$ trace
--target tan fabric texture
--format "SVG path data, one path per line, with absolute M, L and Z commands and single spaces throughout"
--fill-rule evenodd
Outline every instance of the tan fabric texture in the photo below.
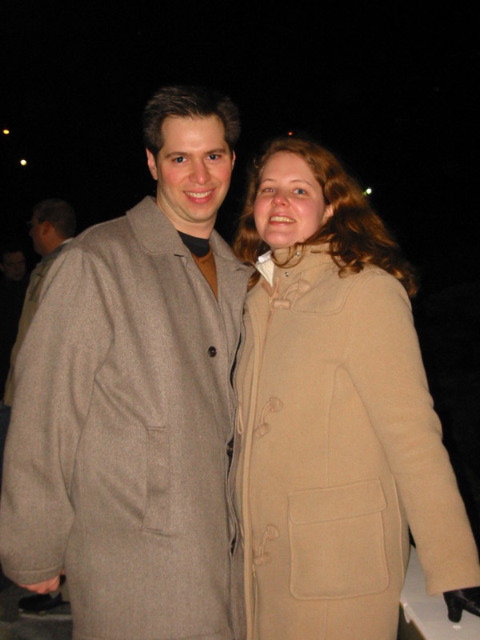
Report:
M 65 566 L 72 606 L 75 640 L 170 640 L 174 639 L 231 640 L 243 637 L 241 584 L 231 577 L 231 546 L 236 530 L 235 516 L 227 492 L 228 457 L 226 448 L 233 435 L 235 405 L 230 376 L 240 337 L 243 306 L 249 270 L 236 259 L 227 244 L 214 232 L 211 239 L 218 277 L 218 301 L 174 228 L 149 197 L 123 217 L 91 228 L 73 241 L 51 268 L 40 305 L 18 357 L 16 394 L 7 442 L 0 519 L 0 550 L 3 570 L 12 580 L 27 584 L 46 580 Z
M 200 270 L 209 284 L 216 298 L 218 298 L 218 285 L 217 280 L 216 267 L 213 252 L 210 250 L 205 256 L 201 257 L 197 256 L 192 253 L 192 256 Z
M 14 373 L 16 360 L 20 349 L 22 345 L 29 327 L 36 313 L 41 295 L 43 285 L 49 270 L 53 264 L 54 260 L 58 257 L 63 249 L 71 240 L 69 240 L 62 244 L 50 255 L 40 260 L 31 273 L 28 287 L 26 292 L 18 327 L 16 339 L 12 348 L 9 374 L 6 381 L 3 401 L 9 406 L 13 404 L 14 390 Z
M 240 403 L 238 422 L 236 506 L 242 518 L 247 610 L 248 640 L 396 640 L 399 598 L 409 551 L 408 524 L 411 528 L 430 594 L 480 584 L 480 572 L 476 547 L 441 436 L 441 427 L 432 407 L 408 297 L 397 279 L 375 267 L 341 278 L 329 255 L 313 249 L 295 266 L 276 269 L 273 289 L 263 278 L 248 295 L 245 318 L 246 339 L 236 377 Z

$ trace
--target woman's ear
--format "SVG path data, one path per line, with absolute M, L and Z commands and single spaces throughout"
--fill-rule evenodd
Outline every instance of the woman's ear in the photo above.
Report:
M 330 218 L 334 215 L 333 206 L 332 204 L 329 204 L 325 209 L 323 218 L 326 219 Z

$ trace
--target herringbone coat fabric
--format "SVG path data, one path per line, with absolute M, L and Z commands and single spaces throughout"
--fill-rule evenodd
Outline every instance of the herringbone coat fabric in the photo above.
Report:
M 243 306 L 249 270 L 236 259 L 227 244 L 214 231 L 211 241 L 216 263 L 219 295 L 217 299 L 175 230 L 150 197 L 122 217 L 96 226 L 79 236 L 52 267 L 43 298 L 18 359 L 16 395 L 6 453 L 6 466 L 0 518 L 1 563 L 6 574 L 16 582 L 35 583 L 49 578 L 65 567 L 72 606 L 75 640 L 172 640 L 177 639 L 230 640 L 243 638 L 241 588 L 231 574 L 231 549 L 236 523 L 226 489 L 228 469 L 227 446 L 233 434 L 234 408 L 231 373 L 239 341 Z

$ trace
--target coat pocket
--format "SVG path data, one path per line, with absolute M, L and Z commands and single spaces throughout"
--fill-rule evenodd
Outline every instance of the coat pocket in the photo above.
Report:
M 146 427 L 147 436 L 146 451 L 146 503 L 142 528 L 161 533 L 167 533 L 170 525 L 170 504 L 169 435 L 166 427 L 160 426 L 156 427 Z
M 386 507 L 386 501 L 380 482 L 376 479 L 337 487 L 299 491 L 289 494 L 289 527 L 291 562 L 291 574 L 290 587 L 292 595 L 299 599 L 337 598 L 358 596 L 381 592 L 387 588 L 389 580 L 385 551 L 382 512 Z

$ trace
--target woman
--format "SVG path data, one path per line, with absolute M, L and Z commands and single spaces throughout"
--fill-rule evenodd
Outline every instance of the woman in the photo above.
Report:
M 463 589 L 450 595 L 460 607 L 470 598 L 470 610 L 480 613 L 479 591 L 465 589 L 480 584 L 478 554 L 447 454 L 442 445 L 441 429 L 428 390 L 408 298 L 416 289 L 413 272 L 359 188 L 333 155 L 314 142 L 289 137 L 271 142 L 253 170 L 235 245 L 238 257 L 258 267 L 246 304 L 246 338 L 236 376 L 239 396 L 236 504 L 243 524 L 248 640 L 395 640 L 400 594 L 409 556 L 409 524 L 424 568 L 429 594 Z

